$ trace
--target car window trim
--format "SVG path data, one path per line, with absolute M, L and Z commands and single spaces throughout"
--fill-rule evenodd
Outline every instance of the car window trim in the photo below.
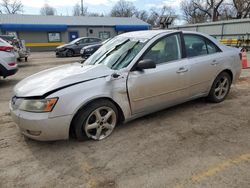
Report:
M 206 37 L 197 33 L 198 34 L 194 33 L 183 33 L 183 42 L 186 55 L 187 58 L 190 59 L 194 58 L 199 57 L 210 55 L 218 53 L 221 53 L 222 52 L 221 48 L 212 41 Z M 184 37 L 187 36 L 185 35 L 200 37 L 204 42 L 206 46 L 207 52 L 207 54 L 197 55 L 199 56 L 188 57 L 186 52 L 185 41 Z M 208 50 L 207 45 L 207 41 L 211 42 L 214 46 L 215 45 L 218 51 L 218 52 L 213 53 L 209 53 Z
M 130 71 L 131 72 L 136 70 L 136 68 L 137 64 L 141 61 L 143 56 L 156 44 L 161 40 L 164 38 L 174 35 L 178 35 L 179 33 L 180 37 L 180 43 L 181 57 L 180 59 L 174 60 L 168 62 L 158 63 L 158 65 L 160 64 L 167 63 L 175 61 L 178 61 L 184 59 L 186 54 L 183 50 L 183 42 L 182 38 L 183 38 L 182 36 L 183 32 L 181 31 L 176 31 L 178 32 L 169 33 L 161 37 L 152 43 L 143 53 L 137 61 L 133 66 Z M 157 67 L 157 64 L 156 65 Z

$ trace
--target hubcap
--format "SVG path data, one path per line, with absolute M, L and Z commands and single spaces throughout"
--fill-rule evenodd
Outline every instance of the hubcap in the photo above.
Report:
M 216 84 L 215 91 L 214 93 L 217 99 L 219 99 L 219 100 L 224 98 L 226 95 L 228 91 L 229 87 L 229 82 L 227 77 L 225 76 L 223 76 Z
M 94 110 L 88 117 L 85 126 L 85 132 L 87 136 L 93 139 L 97 140 L 101 140 L 109 136 L 112 132 L 115 127 L 117 120 L 116 114 L 112 108 L 108 107 L 101 107 Z

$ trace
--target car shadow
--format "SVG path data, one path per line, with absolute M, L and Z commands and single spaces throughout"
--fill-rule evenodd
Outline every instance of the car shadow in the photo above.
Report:
M 125 129 L 131 126 L 134 126 L 134 124 L 140 124 L 139 122 L 144 122 L 142 121 L 148 120 L 152 121 L 157 120 L 162 116 L 167 117 L 171 116 L 181 111 L 189 110 L 191 106 L 192 107 L 197 107 L 206 105 L 210 105 L 213 103 L 209 103 L 206 98 L 200 98 L 195 100 L 194 100 L 183 103 L 173 106 L 160 110 L 138 118 L 130 121 L 124 124 L 120 124 L 115 128 L 118 129 Z M 140 125 L 144 126 L 143 125 L 143 124 Z
M 0 88 L 4 88 L 16 85 L 20 80 L 16 79 L 11 79 L 7 78 L 5 79 L 0 78 Z
M 35 161 L 39 163 L 40 166 L 47 167 L 44 169 L 53 169 L 56 174 L 60 174 L 66 171 L 67 174 L 62 174 L 69 176 L 74 177 L 74 174 L 80 174 L 84 173 L 88 175 L 90 174 L 97 173 L 96 171 L 102 163 L 96 163 L 95 161 L 96 157 L 101 158 L 99 154 L 104 152 L 106 156 L 109 149 L 116 153 L 123 149 L 120 147 L 130 141 L 128 139 L 128 134 L 133 134 L 132 138 L 141 137 L 138 133 L 143 134 L 147 131 L 149 127 L 153 126 L 156 128 L 161 125 L 158 124 L 159 118 L 170 118 L 181 112 L 190 110 L 192 108 L 198 108 L 205 105 L 214 105 L 209 103 L 204 99 L 198 99 L 193 101 L 188 102 L 172 107 L 147 115 L 129 122 L 125 124 L 121 124 L 117 126 L 114 133 L 108 138 L 102 141 L 96 141 L 90 140 L 79 142 L 73 138 L 68 139 L 70 140 L 56 141 L 48 141 L 44 142 L 32 140 L 27 138 L 24 139 L 24 143 L 25 147 L 29 150 Z M 145 143 L 145 137 L 142 137 Z M 147 123 L 149 122 L 157 122 L 155 123 Z

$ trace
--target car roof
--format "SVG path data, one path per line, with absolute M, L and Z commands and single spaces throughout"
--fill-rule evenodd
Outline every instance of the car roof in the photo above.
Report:
M 166 34 L 175 32 L 178 30 L 148 30 L 144 31 L 139 31 L 129 32 L 119 35 L 123 37 L 133 38 L 137 38 L 150 39 L 160 34 L 166 33 Z
M 185 34 L 196 34 L 201 35 L 209 39 L 215 43 L 220 46 L 221 45 L 216 39 L 211 36 L 204 33 L 196 32 L 197 31 L 192 31 L 174 30 L 147 30 L 145 31 L 140 31 L 128 32 L 120 35 L 118 36 L 124 37 L 131 38 L 148 39 L 146 40 L 151 39 L 156 36 L 162 34 L 169 34 L 177 32 L 183 32 Z
M 91 38 L 92 39 L 98 39 L 102 40 L 100 38 L 94 37 L 80 37 L 77 39 L 86 39 L 84 38 L 89 39 Z

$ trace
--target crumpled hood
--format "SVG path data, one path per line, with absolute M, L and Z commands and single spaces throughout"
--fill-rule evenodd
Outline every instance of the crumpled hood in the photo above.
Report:
M 79 63 L 73 63 L 75 64 L 70 64 L 50 69 L 37 73 L 24 79 L 17 84 L 14 88 L 14 92 L 17 97 L 31 97 L 42 96 L 48 92 L 66 86 L 80 82 L 86 81 L 110 75 L 114 72 L 104 65 L 83 65 Z

